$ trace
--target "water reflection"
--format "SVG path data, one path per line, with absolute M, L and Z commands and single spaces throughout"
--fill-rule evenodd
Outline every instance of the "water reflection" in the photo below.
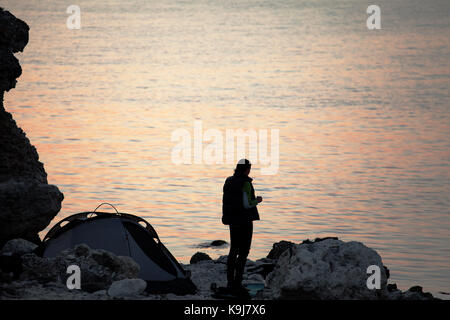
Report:
M 112 202 L 122 211 L 145 217 L 157 230 L 162 240 L 181 261 L 187 262 L 195 250 L 192 245 L 218 239 L 228 239 L 228 230 L 220 222 L 222 184 L 234 167 L 226 164 L 174 166 L 171 160 L 171 133 L 178 128 L 192 129 L 195 120 L 201 120 L 205 128 L 223 130 L 241 128 L 280 129 L 280 171 L 274 176 L 255 175 L 255 188 L 266 198 L 260 212 L 262 220 L 255 225 L 255 234 L 250 259 L 260 258 L 267 254 L 273 242 L 281 240 L 301 241 L 307 238 L 337 236 L 345 240 L 361 241 L 379 251 L 392 273 L 393 281 L 403 288 L 422 282 L 432 291 L 450 291 L 449 216 L 450 205 L 449 90 L 450 79 L 448 29 L 448 2 L 432 1 L 421 17 L 411 20 L 404 1 L 380 3 L 386 10 L 383 32 L 369 33 L 364 28 L 364 5 L 344 1 L 338 8 L 329 1 L 276 3 L 265 2 L 256 8 L 248 0 L 228 8 L 220 4 L 131 1 L 126 4 L 119 1 L 79 1 L 84 20 L 81 32 L 67 32 L 63 5 L 46 0 L 31 6 L 8 0 L 4 6 L 31 25 L 30 43 L 20 57 L 23 72 L 16 89 L 6 95 L 6 105 L 38 150 L 51 182 L 58 185 L 65 195 L 62 211 L 51 225 L 73 213 L 93 209 L 102 201 Z M 213 256 L 227 253 L 224 249 L 212 252 Z M 419 1 L 414 6 L 424 7 Z

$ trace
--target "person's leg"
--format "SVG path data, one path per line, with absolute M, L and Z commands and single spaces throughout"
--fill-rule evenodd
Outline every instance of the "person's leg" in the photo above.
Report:
M 233 225 L 229 225 L 230 233 L 230 249 L 227 262 L 227 280 L 228 284 L 227 285 L 228 287 L 232 287 L 234 285 L 235 277 L 236 262 L 239 249 L 239 226 Z
M 238 256 L 236 260 L 236 265 L 235 282 L 237 286 L 242 286 L 243 275 L 247 258 L 250 250 L 252 238 L 253 230 L 253 224 L 251 221 L 249 224 L 242 226 L 241 232 L 239 234 L 239 241 Z

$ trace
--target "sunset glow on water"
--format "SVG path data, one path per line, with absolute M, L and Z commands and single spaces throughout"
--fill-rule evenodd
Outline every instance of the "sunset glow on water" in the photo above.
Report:
M 203 251 L 214 257 L 228 253 L 228 248 L 204 249 L 196 246 L 217 239 L 229 240 L 228 228 L 221 223 L 222 188 L 225 178 L 232 174 L 234 163 L 175 165 L 170 157 L 173 149 L 172 132 L 181 128 L 194 133 L 194 121 L 201 121 L 203 130 L 215 129 L 225 134 L 227 129 L 279 130 L 279 171 L 273 175 L 261 175 L 259 163 L 251 171 L 256 192 L 265 198 L 259 208 L 261 221 L 256 221 L 250 259 L 266 257 L 274 242 L 285 240 L 300 242 L 308 238 L 336 236 L 345 241 L 360 241 L 377 251 L 391 271 L 391 280 L 404 290 L 418 283 L 431 293 L 450 292 L 450 131 L 449 104 L 450 80 L 449 1 L 379 1 L 383 13 L 382 30 L 369 31 L 366 26 L 366 3 L 357 1 L 242 1 L 227 5 L 221 2 L 131 1 L 78 1 L 82 14 L 82 30 L 67 30 L 67 4 L 54 1 L 5 1 L 2 6 L 30 25 L 30 41 L 23 53 L 17 54 L 23 71 L 16 88 L 5 94 L 5 106 L 36 147 L 48 174 L 49 183 L 57 185 L 65 196 L 62 210 L 49 227 L 71 214 L 92 210 L 103 202 L 113 203 L 120 211 L 138 215 L 153 224 L 163 242 L 180 261 L 186 263 L 195 252 Z

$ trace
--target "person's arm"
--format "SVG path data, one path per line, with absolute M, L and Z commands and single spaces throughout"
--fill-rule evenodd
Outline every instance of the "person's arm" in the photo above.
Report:
M 254 207 L 258 204 L 258 201 L 255 199 L 251 199 L 251 186 L 249 182 L 245 182 L 243 188 L 243 202 L 244 208 L 248 209 Z

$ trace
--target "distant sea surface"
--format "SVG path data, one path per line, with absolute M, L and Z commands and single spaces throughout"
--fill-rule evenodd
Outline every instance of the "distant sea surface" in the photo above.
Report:
M 265 257 L 275 241 L 286 240 L 297 242 L 317 237 L 336 236 L 345 241 L 360 241 L 377 251 L 391 271 L 391 278 L 403 291 L 417 284 L 439 297 L 450 298 L 438 292 L 450 292 L 450 42 L 450 4 L 448 0 L 376 1 L 381 9 L 381 30 L 367 30 L 366 1 L 248 1 L 149 1 L 143 0 L 75 1 L 81 10 L 81 30 L 69 30 L 66 25 L 68 2 L 52 0 L 27 1 L 5 0 L 0 5 L 31 25 L 30 40 L 23 53 L 17 54 L 23 69 L 16 88 L 5 94 L 5 105 L 37 148 L 51 183 L 57 185 L 65 195 L 62 210 L 49 227 L 70 214 L 93 209 L 102 202 L 111 202 L 121 211 L 139 215 L 154 226 L 163 242 L 180 261 L 186 263 L 196 251 L 205 251 L 214 258 L 227 253 L 228 247 L 213 249 L 197 248 L 201 244 L 217 239 L 229 240 L 228 228 L 221 223 L 221 202 L 223 182 L 235 165 L 227 163 L 174 165 L 170 156 L 176 143 L 170 140 L 175 129 L 185 129 L 193 135 L 195 121 L 201 121 L 203 131 L 214 129 L 224 134 L 229 129 L 279 130 L 279 169 L 276 175 L 262 175 L 260 169 L 264 165 L 256 163 L 251 173 L 257 193 L 265 198 L 260 210 L 261 221 L 255 222 L 251 259 Z

